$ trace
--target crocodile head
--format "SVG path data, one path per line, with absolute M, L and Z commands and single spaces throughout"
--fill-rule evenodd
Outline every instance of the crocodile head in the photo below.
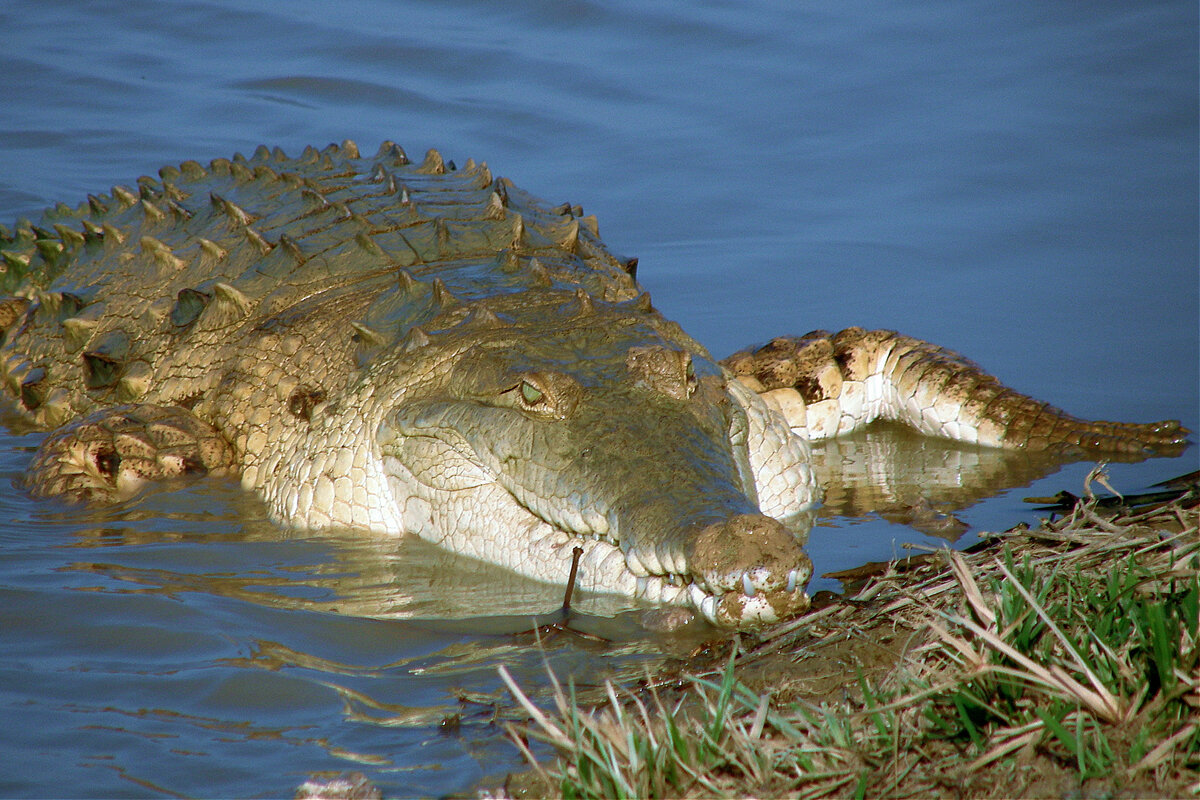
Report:
M 720 367 L 699 348 L 645 324 L 598 319 L 591 323 L 511 329 L 459 338 L 456 348 L 441 350 L 440 364 L 419 387 L 383 414 L 375 439 L 403 527 L 443 546 L 548 582 L 566 582 L 574 547 L 583 546 L 579 580 L 581 588 L 690 606 L 712 622 L 733 625 L 774 621 L 805 609 L 811 565 L 794 530 L 760 512 L 755 487 L 755 425 L 748 425 L 744 398 L 732 391 Z

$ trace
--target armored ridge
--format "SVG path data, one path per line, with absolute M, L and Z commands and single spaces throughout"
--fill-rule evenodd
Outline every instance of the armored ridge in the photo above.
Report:
M 129 495 L 150 480 L 215 471 L 234 471 L 280 523 L 302 528 L 349 527 L 396 535 L 410 533 L 541 580 L 565 582 L 573 548 L 582 547 L 581 588 L 688 605 L 712 621 L 736 625 L 778 619 L 804 609 L 811 566 L 799 545 L 818 492 L 810 469 L 808 439 L 847 432 L 874 419 L 900 419 L 925 432 L 996 445 L 1144 454 L 1179 450 L 1187 432 L 1174 423 L 1139 426 L 1081 421 L 1005 389 L 968 362 L 931 345 L 887 332 L 848 331 L 783 339 L 717 364 L 704 348 L 658 314 L 634 279 L 635 261 L 613 256 L 598 238 L 596 221 L 571 204 L 549 208 L 472 161 L 457 169 L 433 150 L 417 165 L 390 141 L 367 159 L 349 142 L 290 159 L 277 150 L 166 169 L 73 208 L 59 205 L 38 221 L 0 232 L 6 298 L 0 301 L 0 374 L 16 412 L 32 427 L 58 429 L 42 444 L 28 475 L 32 492 L 100 502 Z
M 542 209 L 505 179 L 493 180 L 486 166 L 471 162 L 453 172 L 433 150 L 420 165 L 411 165 L 400 147 L 388 141 L 372 159 L 362 159 L 351 142 L 319 152 L 310 148 L 297 161 L 261 146 L 251 158 L 217 159 L 206 169 L 194 161 L 160 171 L 162 182 L 143 176 L 135 189 L 118 186 L 74 209 L 59 204 L 37 225 L 19 223 L 15 235 L 1 229 L 5 290 L 19 294 L 0 305 L 0 324 L 9 329 L 20 317 L 21 348 L 1 366 L 32 423 L 48 428 L 104 405 L 155 400 L 175 403 L 208 389 L 193 368 L 228 348 L 227 332 L 242 320 L 260 320 L 257 331 L 288 330 L 301 319 L 326 321 L 325 361 L 345 376 L 348 352 L 361 360 L 410 336 L 420 339 L 428 325 L 457 317 L 472 300 L 534 288 L 585 292 L 608 301 L 634 300 L 640 293 L 631 276 L 635 261 L 618 262 L 599 242 L 594 217 L 582 217 L 577 208 Z M 171 386 L 148 379 L 171 370 Z M 459 314 L 442 316 L 457 305 Z

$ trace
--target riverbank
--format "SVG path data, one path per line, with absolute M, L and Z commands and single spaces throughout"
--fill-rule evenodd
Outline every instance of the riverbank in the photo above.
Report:
M 557 683 L 553 711 L 539 710 L 505 674 L 505 681 L 531 720 L 509 728 L 515 743 L 530 756 L 531 770 L 511 778 L 497 794 L 513 797 L 713 797 L 717 796 L 870 797 L 1183 797 L 1200 795 L 1200 500 L 1194 487 L 1175 500 L 1130 507 L 1092 496 L 1089 481 L 1083 499 L 1031 529 L 1024 525 L 992 535 L 969 552 L 927 553 L 845 575 L 846 593 L 816 600 L 809 614 L 772 629 L 715 641 L 669 674 L 649 676 L 637 685 L 576 688 Z M 531 738 L 554 748 L 554 763 L 539 763 L 528 749 Z

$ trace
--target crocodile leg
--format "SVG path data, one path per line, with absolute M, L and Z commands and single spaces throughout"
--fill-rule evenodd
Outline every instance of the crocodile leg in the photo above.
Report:
M 1006 387 L 964 357 L 929 343 L 890 331 L 849 328 L 835 334 L 819 330 L 800 337 L 778 337 L 758 349 L 737 352 L 720 363 L 784 415 L 792 428 L 814 441 L 849 432 L 876 420 L 894 420 L 911 426 L 924 434 L 992 446 L 1133 458 L 1179 453 L 1189 432 L 1176 421 L 1140 424 L 1083 420 Z
M 151 405 L 124 405 L 105 409 L 66 425 L 50 434 L 39 448 L 25 478 L 26 487 L 34 496 L 57 496 L 78 502 L 111 503 L 130 497 L 149 482 L 225 472 L 234 466 L 233 450 L 218 431 L 182 408 Z

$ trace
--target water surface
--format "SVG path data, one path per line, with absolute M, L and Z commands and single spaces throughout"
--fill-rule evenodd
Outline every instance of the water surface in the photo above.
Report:
M 1191 2 L 1001 5 L 979 2 L 876 3 L 424 2 L 9 2 L 0 11 L 7 44 L 0 56 L 0 223 L 127 182 L 166 163 L 228 156 L 266 142 L 290 152 L 352 137 L 366 150 L 394 138 L 416 156 L 433 145 L 460 162 L 471 156 L 551 202 L 582 203 L 614 250 L 641 258 L 639 275 L 661 309 L 720 356 L 777 334 L 856 325 L 894 328 L 962 351 L 1014 386 L 1083 416 L 1198 424 L 1197 8 Z M 212 482 L 88 514 L 0 491 L 0 656 L 0 793 L 9 796 L 287 796 L 309 770 L 361 768 L 395 795 L 458 792 L 519 762 L 482 706 L 459 702 L 460 691 L 495 692 L 498 662 L 538 685 L 542 655 L 506 633 L 521 625 L 484 614 L 552 609 L 556 592 L 457 567 L 429 548 L 338 536 L 298 537 L 273 528 L 257 503 L 226 483 Z M 959 448 L 883 435 L 836 448 L 889 449 L 922 474 L 950 476 L 964 462 L 1005 490 L 956 513 L 972 532 L 1032 518 L 1021 497 L 1078 488 L 1090 465 L 1076 464 L 1043 478 Z M 878 513 L 840 517 L 835 507 L 811 537 L 819 572 L 943 542 Z M 556 639 L 550 649 L 555 666 L 582 679 L 635 672 L 657 656 L 624 617 L 600 624 L 618 643 L 608 650 Z M 1179 458 L 1111 468 L 1119 488 L 1135 489 L 1197 467 L 1195 447 Z M 37 434 L 0 437 L 0 485 L 8 487 L 28 463 Z M 922 488 L 890 487 L 901 500 Z

